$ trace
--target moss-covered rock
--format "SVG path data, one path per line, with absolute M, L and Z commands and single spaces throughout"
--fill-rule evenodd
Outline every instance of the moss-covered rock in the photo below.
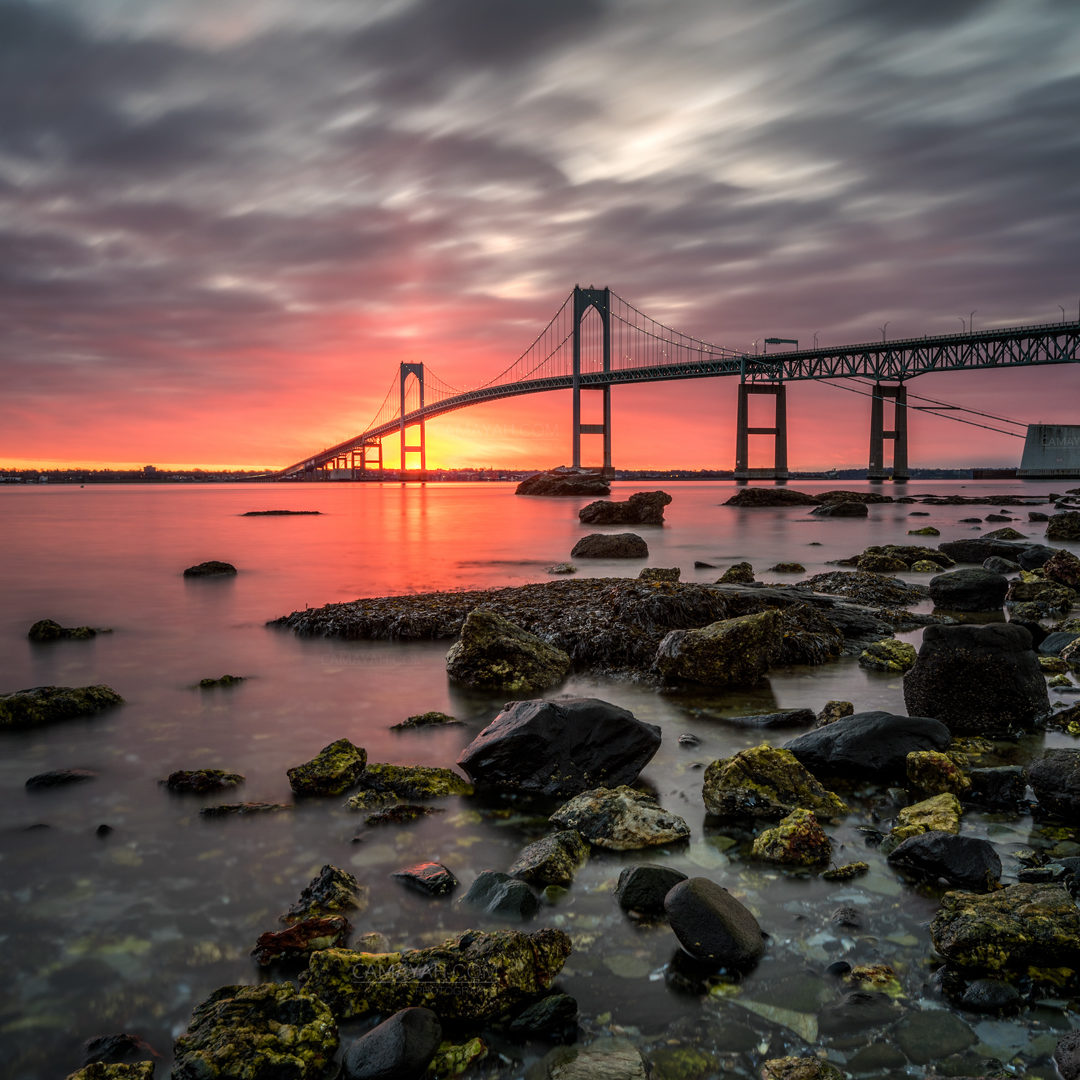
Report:
M 760 612 L 717 621 L 700 629 L 674 630 L 667 634 L 658 646 L 654 666 L 667 681 L 695 683 L 715 687 L 734 685 L 753 685 L 760 682 L 779 651 L 782 621 L 780 612 L 770 609 Z
M 803 564 L 796 562 L 780 562 L 769 568 L 769 572 L 786 573 L 805 573 L 806 569 Z
M 794 866 L 813 866 L 828 862 L 832 855 L 831 843 L 812 811 L 804 809 L 796 809 L 781 820 L 777 826 L 763 831 L 753 842 L 752 853 L 755 859 Z
M 744 561 L 734 564 L 726 569 L 717 582 L 723 584 L 748 584 L 754 582 L 754 571 L 751 563 Z
M 612 850 L 632 850 L 675 843 L 689 838 L 690 829 L 683 818 L 660 807 L 654 797 L 624 785 L 613 788 L 595 788 L 577 795 L 562 806 L 551 816 L 550 821 L 563 829 L 576 830 L 593 845 Z
M 50 619 L 36 621 L 29 629 L 27 636 L 30 641 L 38 644 L 51 642 L 59 640 L 88 640 L 96 636 L 97 630 L 89 626 L 69 627 L 64 627 L 55 621 Z
M 134 1063 L 107 1063 L 98 1061 L 87 1065 L 81 1069 L 68 1075 L 67 1080 L 152 1080 L 155 1066 L 154 1061 L 142 1061 Z
M 472 785 L 452 770 L 439 767 L 394 765 L 382 763 L 369 763 L 359 778 L 363 788 L 346 801 L 346 806 L 352 809 L 365 809 L 386 804 L 388 796 L 395 800 L 423 800 L 447 797 L 455 795 L 471 795 L 473 791 Z
M 565 886 L 571 883 L 577 870 L 589 859 L 590 846 L 576 830 L 562 830 L 543 837 L 529 845 L 521 851 L 509 869 L 509 874 L 542 888 L 552 884 Z
M 925 573 L 939 573 L 941 568 L 937 563 L 924 559 L 918 559 L 913 562 L 909 569 L 912 572 Z
M 488 1053 L 488 1048 L 480 1037 L 474 1037 L 462 1043 L 442 1042 L 437 1049 L 433 1058 L 424 1074 L 425 1080 L 443 1080 L 461 1075 L 475 1063 L 484 1059 Z
M 938 831 L 955 834 L 959 832 L 962 812 L 962 808 L 955 794 L 951 792 L 945 792 L 903 808 L 898 812 L 895 825 L 889 834 L 887 846 L 890 850 L 909 837 L 932 831 Z
M 864 554 L 859 556 L 855 565 L 858 570 L 873 573 L 893 573 L 906 570 L 908 565 L 905 560 L 897 556 L 878 554 Z
M 365 749 L 355 746 L 348 738 L 342 738 L 326 746 L 312 760 L 287 770 L 290 786 L 297 795 L 339 795 L 357 784 L 363 775 L 367 764 L 367 755 Z
M 940 536 L 940 530 L 935 527 L 927 525 L 916 529 L 907 530 L 908 535 L 931 536 Z
M 766 1060 L 761 1067 L 761 1080 L 844 1080 L 845 1074 L 828 1062 L 816 1057 L 801 1057 L 790 1056 Z
M 871 644 L 859 655 L 858 662 L 860 666 L 869 669 L 901 674 L 914 666 L 918 654 L 912 644 L 894 639 L 884 639 Z
M 369 889 L 361 885 L 353 875 L 332 864 L 325 864 L 319 873 L 305 888 L 298 899 L 280 919 L 284 923 L 293 924 L 312 918 L 339 915 L 352 911 L 363 912 L 369 904 Z
M 530 934 L 515 930 L 485 931 L 470 930 L 435 947 L 386 953 L 368 953 L 342 949 L 323 950 L 312 955 L 304 988 L 328 1003 L 339 1020 L 376 1013 L 388 1014 L 407 1007 L 422 1006 L 432 1009 L 444 1021 L 484 1021 L 505 1013 L 549 988 L 572 950 L 570 938 L 564 931 L 546 928 Z
M 703 799 L 708 813 L 723 817 L 748 817 L 776 821 L 797 808 L 803 808 L 825 817 L 841 815 L 848 811 L 840 797 L 825 788 L 788 750 L 763 744 L 737 752 L 733 757 L 712 762 L 704 772 Z
M 821 873 L 821 879 L 829 881 L 846 881 L 862 875 L 868 872 L 869 866 L 865 861 L 857 861 L 830 868 Z
M 953 757 L 938 751 L 913 751 L 906 756 L 906 773 L 909 786 L 920 795 L 932 796 L 950 792 L 958 796 L 964 796 L 971 791 L 971 779 Z
M 245 677 L 230 674 L 226 674 L 216 678 L 208 677 L 200 680 L 199 685 L 200 689 L 208 689 L 230 687 L 245 681 Z
M 648 1052 L 649 1072 L 650 1080 L 704 1080 L 708 1077 L 719 1075 L 722 1070 L 722 1061 L 715 1055 L 699 1047 L 686 1044 L 674 1046 L 665 1046 Z
M 179 793 L 191 793 L 200 794 L 228 789 L 244 782 L 245 776 L 220 769 L 199 769 L 195 770 L 176 770 L 161 782 L 170 790 Z
M 95 714 L 104 710 L 125 703 L 121 695 L 108 686 L 99 684 L 83 687 L 68 687 L 50 686 L 33 688 L 0 695 L 0 730 L 19 730 Z
M 424 713 L 412 715 L 397 724 L 391 725 L 390 730 L 410 730 L 420 728 L 454 726 L 460 726 L 463 722 L 455 717 L 439 711 L 432 710 Z
M 493 611 L 479 608 L 469 613 L 462 626 L 460 639 L 449 649 L 446 658 L 447 673 L 451 680 L 477 689 L 524 694 L 541 692 L 563 681 L 571 668 L 570 656 Z
M 188 1031 L 176 1041 L 173 1080 L 320 1080 L 335 1071 L 334 1058 L 339 1044 L 337 1026 L 329 1008 L 312 993 L 297 990 L 292 984 L 271 982 L 256 986 L 228 986 L 220 988 L 194 1009 Z
M 1048 656 L 1038 655 L 1037 659 L 1040 669 L 1047 674 L 1053 674 L 1066 673 L 1069 669 L 1068 663 L 1062 658 L 1058 656 Z
M 678 582 L 681 576 L 681 569 L 677 567 L 668 568 L 654 567 L 645 567 L 638 573 L 638 580 L 651 584 L 660 584 Z
M 840 700 L 831 700 L 826 702 L 816 717 L 816 726 L 826 726 L 846 716 L 853 715 L 855 710 L 852 702 Z
M 1015 581 L 1010 584 L 1005 599 L 1006 605 L 1014 610 L 1020 603 L 1036 603 L 1042 608 L 1046 616 L 1067 612 L 1077 600 L 1077 590 L 1058 582 L 1044 579 L 1029 581 Z

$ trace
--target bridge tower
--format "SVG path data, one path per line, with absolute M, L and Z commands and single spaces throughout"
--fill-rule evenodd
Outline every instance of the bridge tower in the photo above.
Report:
M 597 386 L 581 387 L 581 324 L 591 308 L 595 308 L 600 317 L 602 325 L 602 372 L 610 372 L 611 366 L 610 289 L 583 288 L 575 284 L 573 294 L 572 381 L 572 464 L 575 469 L 581 469 L 581 435 L 586 434 L 599 434 L 603 436 L 603 474 L 610 474 L 612 470 L 611 441 L 611 417 L 610 382 Z M 581 393 L 583 389 L 598 390 L 602 396 L 602 423 L 582 424 L 581 419 Z
M 748 383 L 743 372 L 738 389 L 737 414 L 736 453 L 734 480 L 744 481 L 754 478 L 784 480 L 788 479 L 787 452 L 786 385 L 783 381 L 764 383 Z M 772 469 L 749 469 L 749 435 L 771 435 L 774 439 L 774 465 Z M 773 427 L 749 427 L 749 397 L 753 394 L 773 396 L 775 403 Z
M 424 405 L 424 363 L 410 363 L 402 362 L 400 367 L 400 469 L 404 480 L 408 453 L 420 453 L 420 474 L 421 480 L 426 474 L 425 422 L 422 412 Z M 419 421 L 419 444 L 407 445 L 406 434 L 406 384 L 410 373 L 417 380 L 419 391 L 419 407 L 421 414 Z M 381 444 L 380 446 L 380 468 L 381 466 Z
M 884 439 L 893 439 L 893 459 L 892 478 L 895 483 L 909 480 L 908 469 L 907 419 L 906 388 L 902 382 L 892 387 L 875 381 L 872 398 L 868 480 L 879 481 L 887 479 L 889 475 L 884 463 Z M 890 431 L 884 428 L 884 402 L 887 397 L 893 400 L 893 427 Z

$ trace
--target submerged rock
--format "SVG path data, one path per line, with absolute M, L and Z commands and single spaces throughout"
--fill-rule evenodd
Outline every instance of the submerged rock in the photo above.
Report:
M 443 811 L 428 806 L 404 803 L 400 803 L 375 812 L 365 818 L 365 825 L 372 826 L 406 824 Z
M 579 520 L 585 524 L 664 524 L 664 509 L 672 500 L 670 495 L 660 490 L 649 492 L 638 492 L 633 494 L 624 502 L 597 501 L 589 504 L 579 510 Z
M 479 608 L 469 613 L 461 629 L 460 639 L 452 645 L 446 656 L 447 674 L 452 681 L 482 690 L 521 693 L 538 693 L 561 682 L 569 672 L 571 661 L 567 654 L 495 612 Z
M 509 874 L 542 888 L 548 885 L 568 886 L 573 880 L 575 873 L 589 859 L 590 847 L 576 830 L 563 830 L 545 836 L 534 842 L 521 851 L 509 869 Z
M 540 908 L 539 900 L 525 881 L 498 871 L 484 870 L 477 877 L 467 891 L 457 902 L 458 907 L 470 908 L 494 918 L 510 921 L 525 921 L 535 916 Z
M 726 500 L 723 505 L 743 507 L 817 506 L 821 501 L 818 497 L 799 491 L 783 487 L 745 487 Z
M 287 804 L 259 802 L 246 802 L 242 803 L 226 804 L 203 807 L 199 812 L 201 816 L 211 817 L 234 816 L 243 816 L 268 813 L 273 813 L 292 810 L 294 806 Z
M 117 1063 L 93 1062 L 67 1076 L 65 1080 L 152 1080 L 155 1064 L 152 1060 L 127 1063 Z
M 363 775 L 368 760 L 365 749 L 355 746 L 348 738 L 342 738 L 326 746 L 310 761 L 288 769 L 287 774 L 292 791 L 301 795 L 339 795 L 357 784 Z
M 384 953 L 369 953 L 340 949 L 326 950 L 313 954 L 305 980 L 305 988 L 327 1002 L 340 1020 L 416 1006 L 431 1008 L 443 1021 L 485 1021 L 507 1012 L 549 988 L 571 952 L 571 938 L 561 930 L 545 928 L 529 934 L 518 930 L 468 931 L 435 947 Z
M 610 493 L 610 481 L 596 473 L 564 470 L 553 470 L 532 475 L 520 482 L 515 490 L 516 495 L 548 495 L 561 496 L 606 495 Z
M 810 512 L 815 516 L 845 518 L 853 518 L 857 517 L 864 518 L 868 516 L 868 509 L 866 503 L 853 501 L 839 501 L 814 507 Z
M 269 931 L 260 935 L 252 952 L 258 964 L 264 967 L 278 961 L 306 960 L 309 954 L 317 950 L 344 945 L 352 929 L 348 920 L 340 915 L 312 917 L 300 920 L 282 931 Z
M 649 553 L 647 543 L 639 536 L 633 533 L 604 534 L 594 533 L 582 537 L 571 550 L 571 558 L 626 559 L 647 558 Z
M 774 609 L 714 622 L 700 629 L 672 630 L 661 642 L 654 661 L 655 668 L 667 681 L 687 682 L 716 687 L 732 685 L 753 685 L 761 681 L 776 656 L 780 646 L 781 614 Z
M 171 791 L 179 793 L 191 793 L 200 794 L 222 790 L 242 784 L 245 779 L 243 775 L 219 769 L 199 769 L 195 770 L 176 770 L 161 782 Z
M 442 1038 L 442 1028 L 437 1015 L 428 1008 L 413 1007 L 400 1010 L 348 1045 L 342 1059 L 343 1080 L 410 1080 L 423 1076 L 439 1048 Z
M 66 769 L 52 770 L 32 776 L 25 781 L 25 787 L 30 790 L 37 790 L 48 789 L 80 783 L 95 778 L 98 774 L 91 770 L 80 768 L 68 768 Z
M 281 918 L 282 923 L 290 924 L 297 923 L 307 919 L 341 914 L 353 911 L 361 913 L 367 908 L 369 900 L 369 889 L 359 883 L 353 875 L 332 864 L 325 864 L 319 873 L 304 889 L 299 898 Z
M 690 830 L 684 819 L 661 808 L 653 797 L 623 785 L 615 788 L 597 788 L 581 793 L 559 808 L 550 818 L 551 823 L 565 829 L 575 829 L 593 845 L 613 850 L 631 850 L 674 843 L 688 838 Z
M 615 891 L 618 904 L 623 911 L 648 917 L 656 917 L 664 914 L 664 899 L 669 891 L 679 882 L 687 880 L 687 875 L 676 869 L 659 865 L 643 864 L 625 868 L 620 874 Z
M 47 643 L 59 640 L 87 640 L 95 637 L 98 631 L 88 626 L 70 627 L 64 627 L 50 618 L 35 622 L 29 629 L 27 636 L 30 641 L 36 643 Z
M 816 1057 L 801 1057 L 790 1056 L 766 1060 L 761 1067 L 761 1080 L 844 1080 L 845 1074 L 828 1062 Z
M 212 560 L 188 567 L 183 572 L 184 577 L 232 576 L 237 574 L 237 568 L 228 562 Z
M 328 1007 L 317 997 L 286 983 L 268 983 L 255 986 L 224 986 L 195 1008 L 187 1032 L 175 1041 L 172 1080 L 309 1080 L 323 1080 L 332 1070 L 339 1040 L 335 1019 Z
M 509 1033 L 516 1038 L 532 1038 L 545 1035 L 566 1036 L 568 1041 L 572 1041 L 577 1026 L 578 1004 L 574 998 L 564 993 L 552 993 L 525 1007 L 513 1020 L 509 1026 Z
M 1028 770 L 1028 780 L 1041 808 L 1054 816 L 1075 823 L 1080 815 L 1080 750 L 1071 748 L 1047 749 L 1041 758 L 1033 763 Z
M 217 678 L 207 677 L 199 680 L 199 687 L 202 689 L 208 689 L 233 686 L 245 681 L 245 677 L 228 674 L 225 674 Z
M 664 908 L 672 929 L 684 950 L 697 959 L 713 962 L 720 966 L 744 969 L 753 966 L 764 953 L 764 942 L 761 928 L 753 914 L 727 890 L 707 878 L 694 877 L 674 885 L 665 897 Z
M 110 687 L 100 684 L 83 687 L 63 687 L 55 686 L 37 687 L 0 695 L 0 730 L 21 730 L 94 714 L 124 703 L 124 699 Z
M 780 821 L 777 826 L 765 830 L 754 839 L 752 850 L 754 858 L 779 864 L 801 866 L 812 866 L 829 862 L 832 854 L 831 842 L 812 811 L 805 809 L 795 809 Z
M 976 892 L 987 892 L 997 888 L 1002 869 L 1001 860 L 991 843 L 984 839 L 957 835 L 947 832 L 932 831 L 909 837 L 887 854 L 888 862 L 915 877 L 933 882 L 942 879 L 955 887 Z

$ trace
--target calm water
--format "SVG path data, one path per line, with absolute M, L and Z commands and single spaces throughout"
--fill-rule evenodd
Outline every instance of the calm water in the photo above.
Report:
M 356 930 L 381 930 L 396 947 L 427 944 L 471 922 L 450 906 L 406 893 L 388 874 L 422 858 L 445 862 L 464 885 L 486 866 L 502 869 L 545 827 L 532 810 L 496 815 L 494 806 L 452 799 L 443 813 L 409 827 L 369 831 L 338 799 L 305 802 L 289 815 L 204 821 L 198 807 L 233 797 L 173 797 L 156 783 L 175 768 L 224 767 L 246 775 L 239 799 L 290 802 L 285 771 L 343 735 L 366 747 L 371 760 L 448 766 L 503 702 L 456 693 L 444 676 L 445 643 L 388 644 L 301 640 L 264 622 L 299 608 L 363 596 L 544 581 L 582 533 L 575 500 L 514 498 L 511 484 L 20 487 L 1 490 L 0 690 L 106 682 L 124 694 L 126 706 L 93 719 L 4 736 L 0 767 L 0 889 L 5 978 L 0 986 L 0 1060 L 12 1078 L 58 1077 L 78 1067 L 85 1038 L 120 1030 L 138 1032 L 161 1053 L 158 1076 L 168 1075 L 172 1039 L 185 1029 L 192 1007 L 220 985 L 261 978 L 248 953 L 326 861 L 346 867 L 372 888 L 372 903 Z M 700 764 L 761 740 L 723 724 L 720 716 L 851 700 L 857 708 L 904 711 L 901 682 L 844 660 L 824 667 L 777 670 L 762 689 L 692 699 L 626 683 L 573 677 L 561 692 L 604 697 L 663 727 L 664 745 L 643 776 L 692 827 L 692 842 L 681 850 L 594 856 L 563 901 L 536 920 L 568 929 L 576 948 L 558 984 L 578 999 L 587 1037 L 625 1033 L 649 1053 L 669 1038 L 703 1046 L 736 1075 L 751 1076 L 762 1059 L 816 1045 L 815 1014 L 844 990 L 822 972 L 833 959 L 889 962 L 899 971 L 909 1012 L 948 1007 L 928 994 L 928 922 L 937 898 L 906 886 L 862 839 L 863 809 L 832 830 L 837 862 L 867 857 L 873 872 L 849 885 L 831 884 L 751 864 L 728 836 L 703 820 Z M 672 484 L 666 527 L 645 529 L 653 566 L 680 566 L 685 580 L 714 581 L 719 570 L 693 570 L 693 561 L 751 561 L 760 575 L 777 560 L 799 560 L 812 574 L 872 543 L 905 542 L 907 529 L 933 523 L 947 540 L 998 527 L 959 523 L 995 507 L 954 507 L 873 506 L 866 520 L 817 520 L 798 509 L 739 510 L 721 506 L 733 484 Z M 622 867 L 638 861 L 662 862 L 719 880 L 747 902 L 771 936 L 767 958 L 734 995 L 686 996 L 673 984 L 669 962 L 677 949 L 667 928 L 635 928 L 623 918 L 609 893 Z M 1053 1003 L 1004 1021 L 958 1013 L 983 1053 L 1018 1061 L 1029 1076 L 1052 1075 L 1049 1052 L 1076 1015 Z M 1040 841 L 1029 819 L 997 822 L 971 813 L 964 831 L 993 838 L 1013 879 L 1013 850 Z M 32 622 L 45 617 L 114 630 L 91 641 L 31 646 L 24 635 Z M 918 481 L 908 493 L 1045 494 L 1055 484 Z M 518 1077 L 546 1046 L 498 1046 L 479 1073 Z M 23 786 L 32 774 L 69 766 L 93 769 L 98 778 L 69 788 L 34 793 Z M 429 708 L 451 712 L 467 722 L 462 728 L 397 735 L 388 726 Z M 185 581 L 182 568 L 213 557 L 240 567 L 234 580 Z M 839 930 L 828 915 L 842 904 L 860 909 L 863 929 Z M 821 1042 L 840 1063 L 849 1060 L 867 1036 Z M 199 690 L 198 679 L 228 673 L 247 677 L 234 689 Z M 582 574 L 635 576 L 641 563 L 587 565 Z M 244 518 L 244 510 L 319 509 L 321 516 Z M 1017 509 L 1018 528 L 1037 539 L 1043 531 Z M 812 491 L 855 484 L 820 482 L 790 485 Z M 676 743 L 685 730 L 702 738 L 695 750 Z M 612 494 L 620 498 L 649 485 L 620 483 Z M 913 1064 L 889 1075 L 921 1074 Z

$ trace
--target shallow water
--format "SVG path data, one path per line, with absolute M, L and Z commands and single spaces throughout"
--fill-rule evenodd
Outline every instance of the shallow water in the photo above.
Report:
M 355 928 L 382 931 L 395 946 L 426 945 L 474 922 L 447 904 L 408 893 L 387 875 L 420 859 L 442 860 L 466 886 L 483 867 L 506 868 L 523 845 L 543 833 L 545 806 L 452 799 L 439 814 L 410 826 L 370 830 L 337 799 L 302 802 L 290 813 L 239 819 L 203 819 L 197 809 L 234 796 L 173 797 L 156 782 L 177 768 L 224 767 L 247 776 L 236 799 L 292 802 L 284 771 L 342 735 L 365 747 L 372 761 L 451 765 L 464 745 L 497 713 L 503 699 L 461 693 L 446 683 L 444 643 L 357 643 L 301 639 L 264 623 L 295 609 L 365 596 L 543 581 L 583 533 L 575 510 L 590 499 L 514 498 L 511 485 L 315 484 L 0 488 L 4 557 L 0 565 L 0 692 L 38 685 L 108 683 L 128 704 L 98 717 L 4 737 L 0 766 L 0 870 L 6 979 L 0 989 L 0 1056 L 13 1078 L 63 1075 L 79 1066 L 84 1039 L 121 1030 L 137 1032 L 161 1054 L 157 1075 L 168 1075 L 172 1039 L 185 1029 L 192 1007 L 220 985 L 261 979 L 249 951 L 325 862 L 347 867 L 372 889 L 372 903 Z M 692 828 L 691 842 L 676 850 L 594 855 L 565 897 L 535 921 L 568 929 L 576 948 L 557 984 L 579 1000 L 584 1037 L 626 1034 L 651 1055 L 671 1041 L 707 1048 L 724 1071 L 750 1077 L 764 1058 L 824 1047 L 837 1062 L 860 1065 L 866 1044 L 904 1045 L 907 1056 L 867 1070 L 871 1075 L 921 1075 L 920 1037 L 866 1032 L 824 1037 L 817 1032 L 817 1011 L 846 989 L 823 972 L 830 962 L 888 962 L 899 971 L 909 1028 L 949 1007 L 928 989 L 932 958 L 926 928 L 937 894 L 909 886 L 863 838 L 872 799 L 855 796 L 851 816 L 831 830 L 837 862 L 866 858 L 872 873 L 849 884 L 833 884 L 749 862 L 738 838 L 704 821 L 700 765 L 762 740 L 760 734 L 726 726 L 723 716 L 852 700 L 857 708 L 904 712 L 901 681 L 843 660 L 823 667 L 775 670 L 762 688 L 705 697 L 664 692 L 630 682 L 573 676 L 559 692 L 603 697 L 662 727 L 664 742 L 642 776 Z M 681 566 L 684 581 L 713 581 L 721 570 L 693 569 L 693 562 L 752 561 L 760 577 L 777 561 L 798 560 L 813 574 L 873 543 L 907 542 L 906 530 L 932 523 L 945 541 L 1000 527 L 959 523 L 996 507 L 875 505 L 867 519 L 814 519 L 801 509 L 738 509 L 722 506 L 733 484 L 671 482 L 666 526 L 640 529 L 650 545 L 649 566 Z M 738 986 L 691 994 L 678 977 L 677 947 L 667 927 L 637 927 L 623 917 L 610 893 L 622 866 L 658 861 L 722 882 L 753 909 L 770 938 L 766 959 Z M 1001 1021 L 956 1012 L 981 1053 L 1009 1060 L 1029 1076 L 1052 1076 L 1049 1056 L 1059 1032 L 1076 1026 L 1076 1013 L 1054 1003 Z M 964 832 L 995 840 L 1009 881 L 1016 876 L 1015 849 L 1045 842 L 1028 818 L 1002 821 L 971 813 Z M 1046 494 L 1054 483 L 915 481 L 906 493 Z M 113 629 L 91 641 L 31 646 L 28 625 L 45 617 Z M 497 1043 L 477 1075 L 520 1076 L 548 1046 Z M 66 789 L 27 791 L 28 776 L 69 766 L 93 769 L 98 778 Z M 430 708 L 454 713 L 466 725 L 439 731 L 392 733 L 389 725 Z M 234 580 L 185 580 L 183 567 L 211 558 L 233 561 L 241 571 Z M 581 565 L 589 576 L 636 576 L 641 562 Z M 841 905 L 861 911 L 862 929 L 838 930 L 828 916 Z M 239 686 L 201 691 L 198 680 L 228 673 L 247 677 Z M 245 510 L 319 509 L 319 516 L 243 517 Z M 1053 734 L 1017 747 L 1018 757 L 1071 741 Z M 1016 527 L 1037 541 L 1043 531 L 1016 508 Z M 788 485 L 814 491 L 862 485 L 820 481 Z M 618 483 L 618 499 L 651 484 Z M 685 730 L 702 739 L 694 749 L 676 742 Z

